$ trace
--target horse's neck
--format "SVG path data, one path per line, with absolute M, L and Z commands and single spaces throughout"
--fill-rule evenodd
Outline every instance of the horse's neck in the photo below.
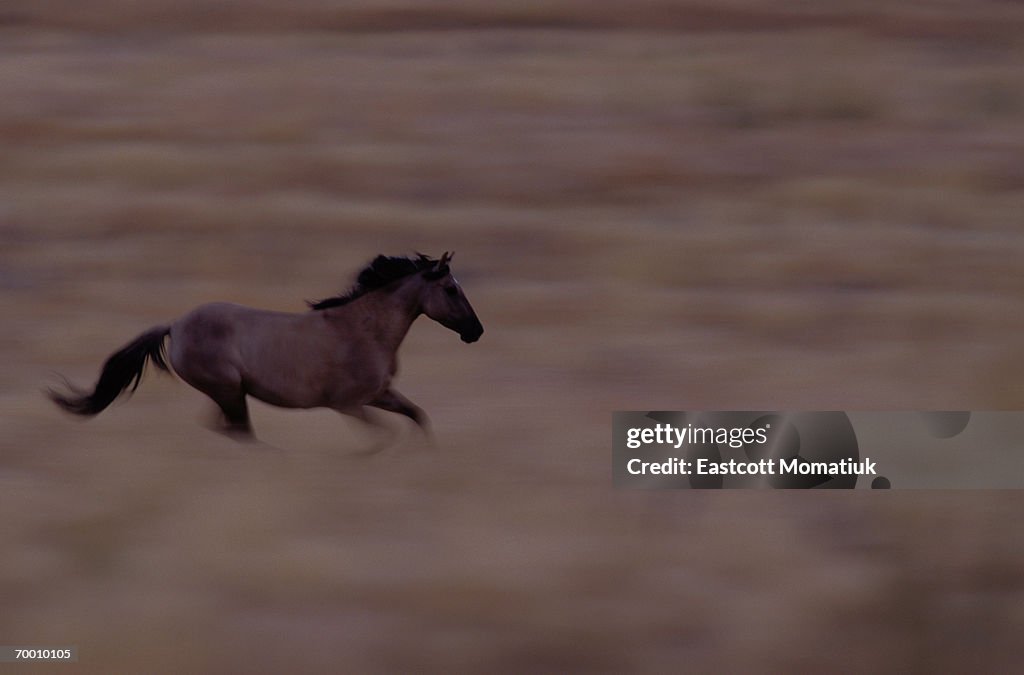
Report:
M 352 309 L 358 311 L 357 325 L 364 327 L 371 332 L 375 341 L 385 348 L 395 352 L 403 341 L 413 322 L 420 314 L 418 289 L 408 284 L 403 284 L 393 289 L 373 291 L 351 305 Z

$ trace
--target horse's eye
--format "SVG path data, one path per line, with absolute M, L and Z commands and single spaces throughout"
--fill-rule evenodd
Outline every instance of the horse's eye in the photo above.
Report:
M 452 297 L 455 297 L 458 293 L 456 288 L 454 286 L 450 286 L 445 288 L 445 290 L 446 294 Z

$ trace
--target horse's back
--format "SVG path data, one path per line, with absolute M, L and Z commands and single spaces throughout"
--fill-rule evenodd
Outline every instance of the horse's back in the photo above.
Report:
M 259 322 L 276 321 L 294 319 L 297 315 L 293 314 L 256 308 L 229 302 L 211 302 L 199 306 L 179 318 L 176 324 L 190 330 L 249 323 L 255 321 Z

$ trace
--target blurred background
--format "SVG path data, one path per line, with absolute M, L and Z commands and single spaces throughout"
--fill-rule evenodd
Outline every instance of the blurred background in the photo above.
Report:
M 1019 409 L 1024 403 L 1024 231 L 1024 5 L 995 1 L 666 1 L 248 0 L 6 0 L 0 7 L 0 502 L 0 644 L 79 645 L 77 672 L 659 671 L 976 672 L 1018 670 L 1024 621 L 1024 498 L 1018 492 L 689 493 L 612 490 L 609 413 L 626 409 Z M 289 312 L 345 288 L 373 255 L 453 250 L 454 269 L 488 332 L 473 346 L 424 318 L 405 342 L 397 387 L 432 415 L 436 449 L 395 417 L 405 436 L 394 448 L 366 461 L 350 457 L 369 442 L 365 431 L 332 413 L 251 406 L 260 446 L 241 446 L 204 428 L 208 401 L 178 380 L 150 374 L 133 399 L 84 424 L 61 413 L 40 394 L 60 373 L 91 386 L 105 357 L 140 332 L 210 300 L 226 300 Z M 52 672 L 53 666 L 18 666 L 16 672 Z

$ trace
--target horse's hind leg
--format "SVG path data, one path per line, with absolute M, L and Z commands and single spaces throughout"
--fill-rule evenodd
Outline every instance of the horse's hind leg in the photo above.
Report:
M 222 416 L 211 424 L 212 428 L 237 440 L 254 440 L 246 400 L 246 393 L 240 370 L 237 349 L 232 343 L 235 328 L 230 317 L 214 315 L 212 305 L 203 309 L 197 310 L 172 325 L 170 359 L 176 373 L 187 383 L 213 400 L 217 405 Z
M 230 394 L 226 393 L 215 393 L 207 392 L 210 397 L 217 403 L 223 415 L 223 425 L 220 430 L 226 434 L 238 440 L 254 440 L 254 436 L 250 421 L 245 392 L 239 390 Z

